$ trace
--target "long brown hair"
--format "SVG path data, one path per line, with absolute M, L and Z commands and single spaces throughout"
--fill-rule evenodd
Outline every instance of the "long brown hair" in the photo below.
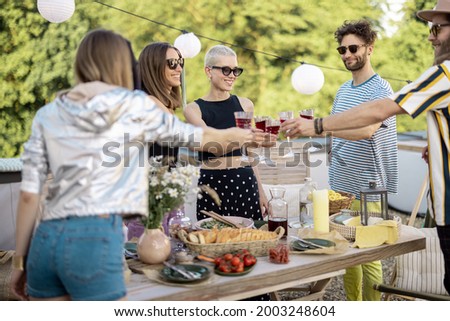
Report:
M 139 71 L 142 83 L 142 88 L 147 94 L 155 96 L 159 100 L 168 108 L 174 110 L 181 106 L 181 95 L 179 86 L 171 88 L 170 92 L 167 91 L 168 85 L 165 74 L 165 69 L 167 64 L 166 57 L 167 50 L 171 48 L 175 50 L 180 58 L 182 57 L 180 51 L 167 42 L 155 42 L 146 46 L 141 53 L 139 57 Z
M 102 29 L 98 29 L 90 32 L 84 37 L 79 46 L 76 54 L 75 65 L 75 75 L 77 83 L 82 83 L 94 81 L 101 81 L 108 84 L 124 87 L 129 89 L 133 89 L 133 82 L 131 53 L 126 39 L 120 35 L 111 31 Z

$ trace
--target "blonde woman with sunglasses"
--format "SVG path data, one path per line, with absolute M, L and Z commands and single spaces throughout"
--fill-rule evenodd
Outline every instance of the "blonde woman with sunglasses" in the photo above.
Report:
M 215 152 L 215 146 L 211 146 L 211 153 L 201 153 L 200 157 L 203 162 L 199 181 L 199 185 L 209 185 L 217 192 L 221 200 L 221 207 L 214 203 L 210 197 L 204 197 L 197 201 L 197 219 L 205 218 L 201 210 L 214 211 L 223 215 L 237 215 L 257 220 L 261 220 L 267 208 L 267 199 L 258 178 L 257 170 L 251 167 L 249 163 L 241 161 L 241 150 L 235 146 L 233 150 L 227 153 Z M 234 84 L 239 76 L 243 73 L 243 68 L 239 67 L 236 54 L 232 49 L 222 45 L 213 46 L 205 55 L 204 70 L 210 84 L 209 92 L 204 96 L 187 105 L 184 113 L 188 122 L 203 127 L 209 126 L 222 129 L 236 126 L 234 112 L 242 111 L 253 112 L 254 106 L 251 100 L 231 94 Z

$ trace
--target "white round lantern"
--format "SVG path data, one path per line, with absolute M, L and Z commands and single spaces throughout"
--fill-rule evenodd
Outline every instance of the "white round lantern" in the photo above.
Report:
M 179 49 L 181 53 L 184 58 L 192 58 L 194 57 L 200 52 L 201 48 L 201 43 L 197 36 L 193 33 L 183 33 L 183 34 L 177 37 L 174 43 L 174 46 L 178 49 Z
M 75 10 L 75 0 L 38 0 L 37 5 L 39 13 L 47 20 L 54 23 L 60 23 L 65 21 L 69 19 L 73 14 Z
M 294 89 L 303 94 L 311 95 L 319 91 L 323 87 L 324 83 L 324 75 L 321 69 L 315 66 L 307 64 L 303 64 L 296 68 L 292 74 L 291 78 L 291 82 Z

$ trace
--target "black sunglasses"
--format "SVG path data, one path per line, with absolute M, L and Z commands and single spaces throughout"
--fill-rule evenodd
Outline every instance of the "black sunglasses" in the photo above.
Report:
M 339 52 L 338 53 L 342 55 L 346 53 L 347 49 L 353 54 L 357 52 L 360 47 L 364 47 L 368 45 L 364 44 L 360 45 L 352 44 L 354 45 L 345 46 L 341 46 L 335 49 Z
M 440 32 L 442 27 L 446 26 L 450 26 L 450 23 L 446 23 L 442 24 L 432 24 L 430 28 L 430 34 L 433 34 L 434 37 L 437 37 Z
M 179 64 L 182 69 L 184 66 L 184 58 L 181 58 L 175 59 L 176 58 L 166 59 L 169 69 L 174 70 L 178 67 Z
M 242 73 L 244 69 L 239 67 L 231 68 L 227 66 L 219 67 L 221 66 L 212 66 L 209 68 L 214 69 L 221 69 L 222 73 L 225 76 L 229 76 L 232 72 L 234 76 L 237 77 L 242 74 Z

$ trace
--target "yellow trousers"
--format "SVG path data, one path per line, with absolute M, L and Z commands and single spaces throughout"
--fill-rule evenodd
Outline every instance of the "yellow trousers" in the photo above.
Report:
M 379 301 L 381 298 L 381 293 L 373 289 L 373 285 L 383 283 L 382 265 L 380 261 L 375 261 L 373 262 L 359 265 L 346 269 L 346 272 L 343 277 L 346 296 L 348 301 Z M 375 212 L 381 212 L 381 206 L 380 202 L 368 202 L 367 207 L 368 211 Z M 360 210 L 360 200 L 354 200 L 351 207 L 352 210 Z

